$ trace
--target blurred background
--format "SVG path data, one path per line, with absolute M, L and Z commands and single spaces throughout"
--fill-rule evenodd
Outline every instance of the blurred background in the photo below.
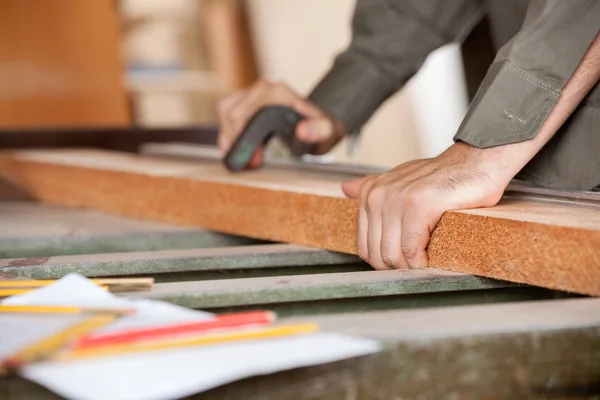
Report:
M 216 103 L 220 97 L 248 85 L 260 76 L 287 83 L 300 93 L 307 94 L 331 65 L 336 54 L 343 50 L 350 40 L 350 22 L 356 0 L 0 0 L 0 129 L 116 126 L 173 127 L 217 124 Z M 338 162 L 350 162 L 390 167 L 414 158 L 435 156 L 450 144 L 476 86 L 465 79 L 465 58 L 485 59 L 480 42 L 470 50 L 456 44 L 448 45 L 431 54 L 420 72 L 398 93 L 381 107 L 365 127 L 356 151 L 350 156 L 343 142 L 326 158 Z

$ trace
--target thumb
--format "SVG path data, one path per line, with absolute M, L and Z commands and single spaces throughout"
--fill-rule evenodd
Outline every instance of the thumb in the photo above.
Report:
M 310 143 L 316 143 L 325 141 L 332 137 L 334 133 L 334 128 L 333 123 L 328 117 L 317 117 L 304 120 L 299 123 L 296 129 L 296 136 L 302 141 Z
M 358 198 L 360 193 L 361 185 L 372 176 L 368 175 L 355 180 L 342 183 L 342 190 L 347 197 L 352 198 Z

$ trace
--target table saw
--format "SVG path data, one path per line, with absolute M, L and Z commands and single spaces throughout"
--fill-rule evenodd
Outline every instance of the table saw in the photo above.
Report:
M 375 271 L 355 256 L 315 248 L 256 239 L 178 225 L 127 218 L 96 211 L 50 205 L 8 195 L 5 190 L 5 201 L 0 203 L 0 278 L 5 279 L 53 279 L 74 272 L 90 277 L 152 276 L 157 282 L 150 291 L 120 294 L 124 296 L 158 299 L 184 306 L 218 313 L 257 309 L 273 309 L 283 320 L 316 320 L 324 330 L 378 339 L 385 345 L 380 353 L 355 359 L 246 379 L 194 396 L 199 399 L 367 399 L 561 399 L 600 398 L 600 299 L 572 293 L 438 269 L 399 271 Z M 25 380 L 10 378 L 0 380 L 0 399 L 51 399 L 57 396 Z M 194 146 L 148 146 L 144 151 L 176 157 L 195 157 Z M 312 165 L 308 168 L 327 171 L 340 166 Z M 578 201 L 592 202 L 600 200 L 587 194 Z

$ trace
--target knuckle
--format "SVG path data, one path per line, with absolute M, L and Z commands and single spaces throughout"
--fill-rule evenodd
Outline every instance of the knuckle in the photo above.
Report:
M 418 252 L 417 248 L 413 245 L 409 245 L 403 244 L 401 247 L 402 254 L 403 254 L 405 258 L 411 259 L 417 256 Z
M 384 263 L 389 267 L 394 268 L 398 268 L 402 267 L 402 259 L 400 255 L 395 253 L 389 245 L 382 243 L 381 250 L 381 256 Z
M 360 246 L 357 249 L 357 254 L 363 261 L 368 262 L 368 253 L 365 249 Z
M 384 203 L 387 197 L 387 189 L 383 186 L 373 186 L 367 195 L 367 207 L 377 207 Z
M 412 207 L 416 207 L 423 204 L 426 200 L 426 198 L 425 194 L 422 190 L 416 189 L 407 190 L 404 196 L 404 201 L 407 206 Z
M 390 266 L 381 259 L 382 260 L 375 261 L 377 260 L 372 260 L 371 262 L 371 266 L 376 269 L 379 270 L 386 270 L 390 269 Z
M 366 179 L 361 185 L 359 190 L 359 194 L 362 199 L 366 200 L 367 197 L 373 185 L 374 181 L 371 177 L 370 179 Z
M 386 253 L 382 253 L 382 259 L 385 264 L 391 267 L 392 267 L 396 266 L 397 262 L 391 257 L 387 254 Z

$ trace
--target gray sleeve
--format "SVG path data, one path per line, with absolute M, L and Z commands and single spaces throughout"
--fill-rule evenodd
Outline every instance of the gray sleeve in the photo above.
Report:
M 557 102 L 562 90 L 582 59 L 600 28 L 600 0 L 531 0 L 525 20 L 520 30 L 498 53 L 475 97 L 454 139 L 482 148 L 513 143 L 533 139 Z
M 335 58 L 332 68 L 315 87 L 309 97 L 311 101 L 340 120 L 351 134 L 358 132 L 380 105 L 403 86 L 418 70 L 430 52 L 449 42 L 463 40 L 465 35 L 476 25 L 484 14 L 484 9 L 481 0 L 357 0 L 352 23 L 352 37 L 350 46 Z

